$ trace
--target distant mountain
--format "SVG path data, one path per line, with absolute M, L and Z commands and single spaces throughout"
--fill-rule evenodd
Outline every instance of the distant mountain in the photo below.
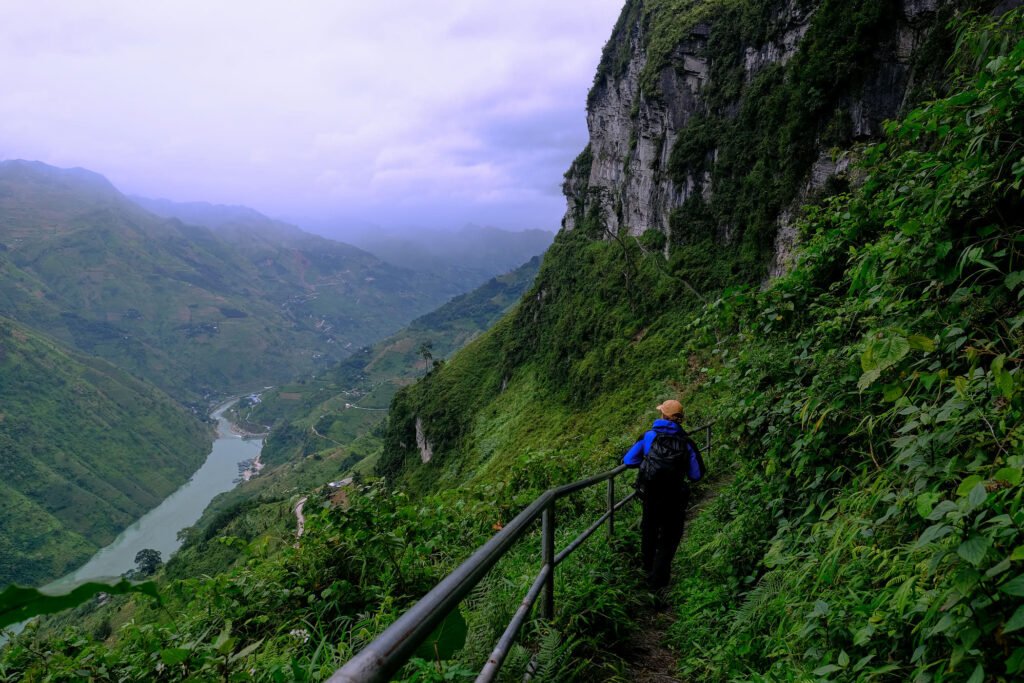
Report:
M 55 578 L 74 568 L 182 484 L 202 462 L 210 447 L 209 428 L 157 389 L 134 378 L 104 361 L 75 354 L 14 321 L 0 317 L 0 473 L 0 588 L 9 583 L 39 584 Z
M 495 228 L 470 225 L 455 231 L 434 230 L 386 231 L 375 230 L 356 233 L 346 236 L 352 243 L 397 266 L 429 272 L 454 281 L 467 290 L 478 286 L 497 274 L 508 272 L 536 256 L 543 254 L 553 241 L 554 234 L 543 230 L 508 231 Z
M 197 225 L 156 215 L 124 196 L 100 175 L 80 169 L 58 169 L 38 162 L 0 161 L 0 312 L 151 380 L 180 399 L 198 401 L 209 395 L 280 382 L 340 360 L 354 350 L 383 337 L 464 289 L 435 275 L 399 268 L 355 247 L 305 233 L 244 208 L 142 201 L 163 214 L 182 215 L 208 225 Z
M 456 297 L 438 309 L 415 320 L 399 332 L 357 352 L 347 359 L 319 373 L 316 377 L 281 386 L 265 393 L 257 404 L 250 405 L 244 400 L 238 405 L 239 420 L 249 419 L 253 430 L 262 431 L 267 424 L 275 427 L 264 449 L 264 461 L 278 463 L 341 445 L 349 452 L 356 438 L 364 436 L 383 419 L 391 399 L 398 390 L 433 367 L 433 361 L 445 359 L 486 330 L 515 304 L 532 283 L 540 267 L 540 257 L 535 257 L 513 271 L 492 279 L 474 291 Z
M 279 241 L 292 239 L 315 238 L 294 225 L 270 218 L 249 207 L 236 205 L 219 205 L 206 202 L 177 202 L 165 199 L 154 199 L 131 195 L 129 199 L 151 213 L 166 218 L 176 218 L 185 223 L 211 228 L 220 234 L 257 236 L 262 239 L 269 239 Z

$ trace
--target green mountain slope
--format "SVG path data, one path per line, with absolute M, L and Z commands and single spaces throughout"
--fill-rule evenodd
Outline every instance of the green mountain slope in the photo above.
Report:
M 351 351 L 384 336 L 458 292 L 458 288 L 433 276 L 401 270 L 353 247 L 314 236 L 251 214 L 221 232 L 154 216 L 122 196 L 100 176 L 80 169 L 62 170 L 31 162 L 0 163 L 0 266 L 0 298 L 6 314 L 150 380 L 182 399 L 190 399 L 281 381 L 348 355 Z
M 511 272 L 493 279 L 480 287 L 413 321 L 406 329 L 360 352 L 313 378 L 241 399 L 232 412 L 237 424 L 257 432 L 274 425 L 260 457 L 266 466 L 259 476 L 216 498 L 189 534 L 191 539 L 168 565 L 168 572 L 177 578 L 222 570 L 239 556 L 238 551 L 215 541 L 218 535 L 226 534 L 251 539 L 267 531 L 268 519 L 281 528 L 282 507 L 302 494 L 354 474 L 370 475 L 380 450 L 380 431 L 389 404 L 396 391 L 424 374 L 424 359 L 418 351 L 428 341 L 439 362 L 483 332 L 519 301 L 539 271 L 539 256 Z M 293 529 L 294 518 L 286 508 L 284 529 Z
M 711 192 L 667 211 L 674 222 L 644 231 L 625 218 L 646 215 L 635 186 L 600 186 L 612 175 L 583 169 L 621 161 L 627 170 L 656 173 L 649 156 L 611 153 L 630 149 L 628 129 L 592 130 L 607 153 L 581 156 L 566 179 L 571 211 L 527 296 L 504 319 L 422 380 L 398 392 L 391 406 L 379 469 L 386 477 L 336 504 L 313 493 L 302 539 L 263 527 L 245 547 L 249 563 L 217 577 L 169 584 L 178 608 L 173 625 L 141 602 L 124 603 L 123 610 L 156 625 L 127 627 L 112 651 L 96 641 L 45 663 L 25 645 L 4 656 L 9 670 L 33 674 L 89 667 L 101 651 L 123 677 L 174 646 L 167 676 L 180 679 L 225 660 L 239 678 L 322 679 L 545 488 L 612 466 L 653 416 L 653 406 L 668 395 L 682 398 L 691 424 L 715 419 L 716 448 L 708 460 L 712 479 L 695 493 L 707 499 L 678 555 L 667 621 L 680 679 L 715 681 L 1013 681 L 1024 673 L 1024 419 L 1024 308 L 1024 161 L 1024 16 L 1018 9 L 997 22 L 985 14 L 965 14 L 947 31 L 944 17 L 973 3 L 683 2 L 628 2 L 601 68 L 665 97 L 681 71 L 703 87 L 698 68 L 674 69 L 700 37 L 724 36 L 725 78 L 705 87 L 731 89 L 734 113 L 793 109 L 798 127 L 748 138 L 749 149 L 729 137 L 748 127 L 717 129 L 701 157 Z M 534 655 L 545 680 L 623 680 L 650 602 L 635 566 L 635 508 L 619 521 L 618 542 L 592 542 L 557 569 L 555 623 L 529 622 L 502 675 L 517 681 Z M 860 63 L 892 47 L 909 13 L 932 30 L 911 35 L 932 48 L 924 65 L 949 64 L 941 84 L 917 70 L 918 86 L 938 93 L 835 155 L 853 163 L 813 188 L 797 177 L 810 156 L 783 157 L 798 132 L 823 132 L 855 111 L 853 96 L 878 74 Z M 470 679 L 487 657 L 538 569 L 538 536 L 528 536 L 458 610 L 466 625 L 465 645 L 456 653 L 423 652 L 398 678 L 417 680 Z M 570 498 L 557 509 L 561 548 L 604 507 L 602 491 Z M 770 262 L 781 255 L 771 226 L 793 230 L 789 269 L 766 282 Z M 789 55 L 757 73 L 759 51 L 780 56 L 765 41 L 795 35 Z M 656 85 L 616 50 L 644 49 Z M 754 155 L 747 175 L 715 147 Z M 650 124 L 651 100 L 636 103 L 637 126 Z M 723 185 L 736 195 L 714 200 L 717 162 Z M 878 41 L 873 51 L 849 36 Z M 618 100 L 629 121 L 633 101 Z
M 40 584 L 62 575 L 112 540 L 118 532 L 169 495 L 202 463 L 212 441 L 207 427 L 150 385 L 142 383 L 105 362 L 72 353 L 7 318 L 0 318 L 0 493 L 0 587 L 9 583 Z
M 380 451 L 379 429 L 387 416 L 387 407 L 396 391 L 425 373 L 421 346 L 430 343 L 432 355 L 440 362 L 486 330 L 513 306 L 534 281 L 542 260 L 538 257 L 417 319 L 406 329 L 356 353 L 316 377 L 264 391 L 257 397 L 242 398 L 233 410 L 233 419 L 243 427 L 256 432 L 272 427 L 261 457 L 266 466 L 261 475 L 216 498 L 197 525 L 206 536 L 211 525 L 227 523 L 233 511 L 250 509 L 249 501 L 283 500 L 347 475 L 352 471 L 370 474 Z

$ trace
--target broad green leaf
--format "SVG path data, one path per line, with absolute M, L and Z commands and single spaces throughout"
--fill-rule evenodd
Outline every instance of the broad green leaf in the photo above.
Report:
M 233 662 L 243 659 L 251 654 L 262 644 L 264 639 L 260 639 L 244 648 L 230 657 L 230 661 Z
M 1019 546 L 1014 549 L 1009 558 L 1014 561 L 1024 560 L 1024 546 Z
M 910 345 L 906 338 L 901 336 L 893 336 L 880 339 L 872 339 L 868 344 L 861 358 L 862 371 L 867 372 L 874 369 L 883 370 L 893 365 L 906 356 L 910 349 Z
M 907 341 L 911 349 L 919 351 L 930 352 L 934 351 L 936 347 L 934 340 L 930 337 L 924 335 L 916 334 L 907 337 Z
M 979 475 L 972 475 L 963 481 L 959 486 L 957 490 L 957 495 L 961 497 L 968 496 L 975 487 L 983 481 L 983 478 Z
M 966 395 L 968 388 L 968 382 L 966 377 L 962 376 L 958 376 L 954 378 L 954 384 L 958 393 L 962 396 Z
M 1003 627 L 1003 632 L 1004 634 L 1016 631 L 1024 627 L 1024 605 L 1020 605 Z
M 79 585 L 68 593 L 59 595 L 49 595 L 32 588 L 24 588 L 12 585 L 7 587 L 0 595 L 0 628 L 44 614 L 49 614 L 80 605 L 100 593 L 118 594 L 139 593 L 151 596 L 159 601 L 160 597 L 155 582 L 146 582 L 135 584 L 123 580 L 113 584 L 90 582 Z
M 919 495 L 916 500 L 916 509 L 918 514 L 923 518 L 927 519 L 933 509 L 935 504 L 940 498 L 940 494 L 933 492 L 926 492 Z
M 887 402 L 894 402 L 904 395 L 905 391 L 905 387 L 902 383 L 899 382 L 887 385 L 883 388 L 883 400 Z
M 1000 481 L 1015 485 L 1020 483 L 1022 479 L 1022 472 L 1020 469 L 1009 467 L 1004 467 L 997 471 L 992 478 L 997 481 Z
M 988 494 L 984 483 L 979 483 L 973 487 L 968 495 L 968 500 L 972 509 L 976 508 L 982 504 L 986 499 Z
M 853 671 L 859 671 L 865 667 L 874 657 L 874 654 L 870 654 L 863 657 L 857 661 L 853 668 Z
M 858 388 L 862 390 L 866 389 L 880 377 L 882 371 L 878 368 L 874 368 L 863 373 L 858 381 Z
M 1002 561 L 991 567 L 985 572 L 985 577 L 990 578 L 996 576 L 1010 569 L 1012 565 L 1010 558 L 1004 558 Z
M 1011 398 L 1014 392 L 1014 384 L 1013 375 L 1004 368 L 1006 358 L 1005 354 L 1001 354 L 992 361 L 990 368 L 994 382 L 1003 397 L 1007 398 Z
M 971 675 L 967 680 L 967 683 L 983 683 L 984 679 L 984 670 L 980 662 L 976 667 Z
M 169 648 L 160 651 L 159 655 L 164 664 L 168 666 L 174 666 L 183 662 L 187 659 L 190 653 L 190 650 L 183 648 Z
M 1005 284 L 1008 289 L 1013 290 L 1021 284 L 1024 280 L 1024 271 L 1015 271 L 1008 274 L 1005 279 Z
M 957 549 L 957 554 L 965 560 L 975 566 L 980 564 L 991 545 L 991 540 L 987 537 L 978 535 L 974 535 L 961 543 Z
M 1020 597 L 1024 597 L 1024 573 L 999 586 L 999 590 L 1009 595 Z
M 818 668 L 813 671 L 813 674 L 817 676 L 824 676 L 841 670 L 841 667 L 837 666 L 833 664 L 829 664 Z
M 911 219 L 899 226 L 902 233 L 908 236 L 912 236 L 918 233 L 920 230 L 921 225 L 919 221 Z
M 1012 674 L 1020 672 L 1024 663 L 1024 648 L 1017 648 L 1006 661 L 1007 674 Z
M 837 659 L 837 664 L 842 668 L 846 668 L 849 664 L 850 660 L 849 655 L 844 651 L 846 650 L 841 650 L 839 655 Z
M 944 500 L 939 502 L 928 516 L 927 519 L 934 521 L 940 520 L 950 513 L 959 511 L 959 507 L 955 502 L 948 500 Z
M 952 532 L 952 527 L 946 524 L 938 523 L 929 527 L 922 533 L 917 542 L 915 547 L 920 548 L 930 543 L 938 540 L 946 536 Z

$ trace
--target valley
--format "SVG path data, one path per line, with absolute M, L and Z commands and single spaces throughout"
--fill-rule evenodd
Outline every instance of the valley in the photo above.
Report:
M 214 400 L 330 367 L 461 291 L 460 284 L 431 273 L 401 269 L 349 245 L 319 237 L 246 208 L 127 199 L 99 174 L 81 169 L 59 169 L 35 162 L 0 161 L 0 305 L 3 340 L 0 350 L 0 429 L 4 469 L 0 583 L 44 584 L 74 568 L 185 482 L 202 463 L 217 419 L 206 418 Z M 454 337 L 445 350 L 462 343 Z
M 62 533 L 79 557 L 92 551 L 80 521 L 52 495 L 84 480 L 109 508 L 141 507 L 200 461 L 210 434 L 204 402 L 229 390 L 244 397 L 222 415 L 263 440 L 260 475 L 222 493 L 180 533 L 181 549 L 138 590 L 51 610 L 41 595 L 2 596 L 48 612 L 0 652 L 0 674 L 14 680 L 345 680 L 336 672 L 442 581 L 466 586 L 437 631 L 403 630 L 417 641 L 392 678 L 418 683 L 476 679 L 527 593 L 539 589 L 552 608 L 526 611 L 496 680 L 575 681 L 882 681 L 1009 683 L 1024 676 L 1024 148 L 1024 8 L 1018 0 L 626 0 L 601 54 L 585 104 L 588 140 L 560 179 L 565 206 L 561 229 L 544 253 L 508 267 L 541 236 L 480 233 L 462 250 L 428 234 L 402 245 L 383 229 L 366 231 L 357 248 L 330 242 L 241 208 L 126 198 L 93 174 L 14 163 L 0 167 L 0 301 L 11 314 L 0 327 L 0 437 L 26 475 L 3 480 L 25 516 Z M 529 528 L 509 524 L 548 490 L 616 468 L 670 398 L 681 402 L 683 428 L 714 425 L 706 477 L 672 479 L 672 504 L 689 510 L 667 588 L 649 579 L 641 560 L 644 524 L 659 514 L 650 489 L 563 563 L 557 555 L 607 509 L 614 491 L 603 484 L 562 496 Z M 190 435 L 191 451 L 157 482 L 120 481 L 144 502 L 108 496 L 102 482 L 127 472 L 118 439 L 156 410 L 146 443 Z M 509 528 L 519 534 L 485 576 L 454 571 Z M 111 277 L 117 253 L 134 264 L 125 285 L 144 294 L 130 315 Z M 12 528 L 21 567 L 35 560 L 31 523 Z M 102 452 L 77 453 L 79 434 L 106 439 Z M 460 160 L 475 159 L 476 142 L 455 134 Z M 615 481 L 621 499 L 638 476 L 626 471 Z M 480 28 L 454 23 L 445 41 Z M 375 659 L 367 679 L 391 679 Z

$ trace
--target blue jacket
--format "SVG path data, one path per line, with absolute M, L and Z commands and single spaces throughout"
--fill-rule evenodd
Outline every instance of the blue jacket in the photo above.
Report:
M 639 440 L 628 450 L 623 459 L 624 464 L 631 467 L 638 467 L 648 453 L 657 433 L 674 434 L 680 433 L 682 429 L 678 424 L 670 420 L 658 419 L 653 422 L 653 428 L 645 433 L 643 437 Z M 688 445 L 689 457 L 688 477 L 694 481 L 699 480 L 701 476 L 697 455 L 694 451 L 692 445 Z

